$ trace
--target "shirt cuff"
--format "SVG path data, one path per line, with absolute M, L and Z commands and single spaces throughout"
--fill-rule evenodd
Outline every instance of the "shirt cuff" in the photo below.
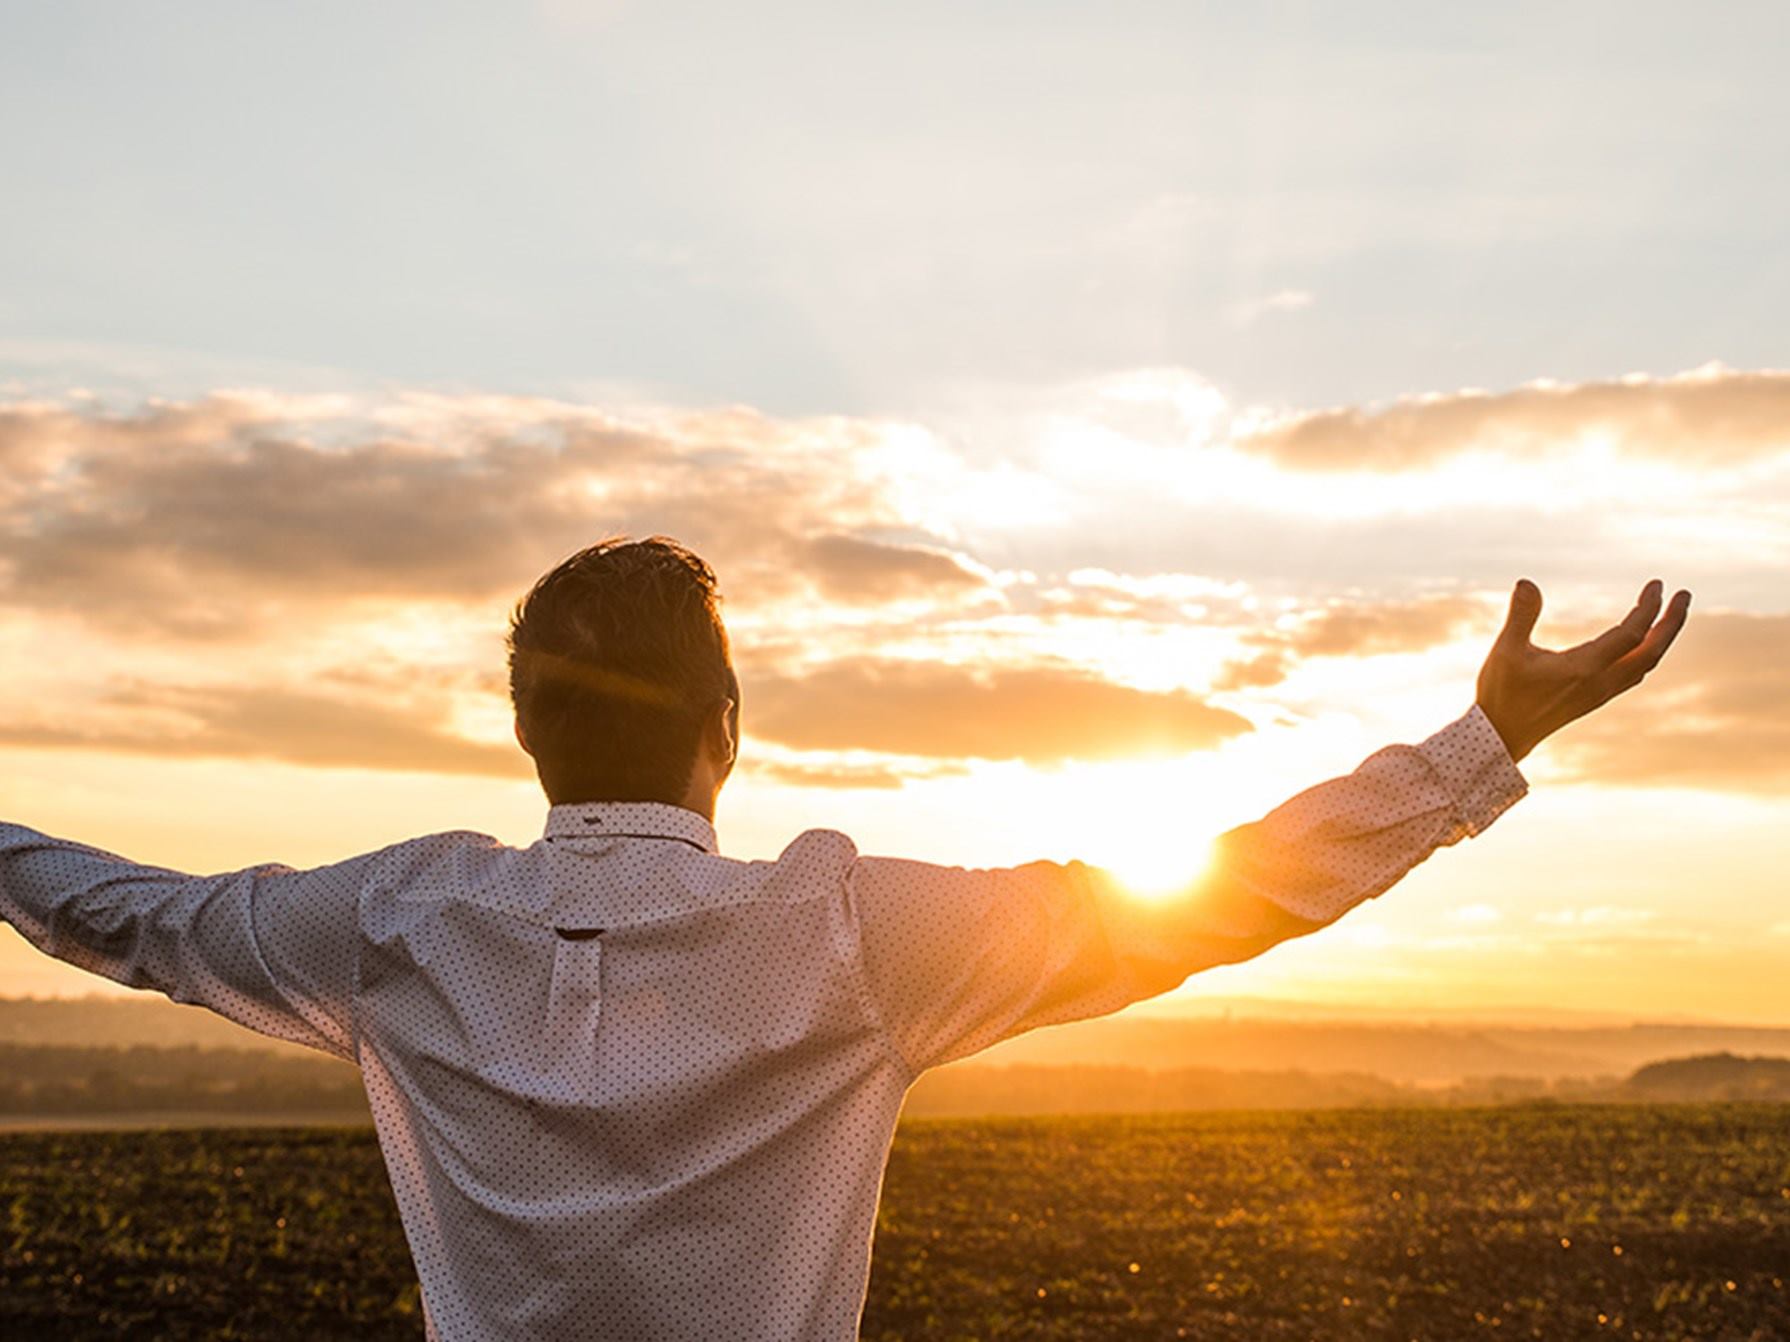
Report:
M 1467 713 L 1417 746 L 1455 803 L 1457 818 L 1466 835 L 1477 835 L 1527 792 L 1528 785 L 1496 730 L 1477 703 Z

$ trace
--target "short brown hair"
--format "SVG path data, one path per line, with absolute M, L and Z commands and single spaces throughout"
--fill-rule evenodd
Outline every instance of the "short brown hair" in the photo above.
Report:
M 606 539 L 570 556 L 541 577 L 512 613 L 508 641 L 511 698 L 550 803 L 603 800 L 681 802 L 689 785 L 704 720 L 726 698 L 734 701 L 736 741 L 739 692 L 719 611 L 716 575 L 706 562 L 673 539 L 655 535 L 647 540 Z

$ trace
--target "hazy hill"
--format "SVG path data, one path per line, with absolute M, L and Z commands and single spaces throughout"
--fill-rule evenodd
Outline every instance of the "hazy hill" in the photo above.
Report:
M 1578 1102 L 1790 1101 L 1790 1061 L 1719 1054 L 1650 1064 L 1625 1081 L 1548 1081 L 1531 1078 L 1503 1078 L 1421 1089 L 1359 1074 L 1219 1070 L 1206 1068 L 1148 1069 L 1128 1066 L 959 1064 L 929 1072 L 909 1092 L 905 1113 L 908 1118 L 1088 1114 L 1484 1104 L 1546 1099 Z M 360 1077 L 351 1065 L 316 1054 L 294 1057 L 268 1050 L 0 1044 L 0 1126 L 153 1126 L 277 1121 L 299 1123 L 370 1122 Z
M 1790 1058 L 1790 1029 L 1696 1024 L 1652 1024 L 1579 1026 L 1479 1025 L 1468 1022 L 1422 1023 L 1387 1021 L 1280 1021 L 1117 1016 L 1036 1032 L 1011 1040 L 979 1056 L 986 1063 L 1125 1065 L 1154 1069 L 1201 1067 L 1232 1071 L 1301 1071 L 1317 1074 L 1364 1074 L 1418 1086 L 1442 1086 L 1478 1078 L 1501 1077 L 1546 1080 L 1625 1076 L 1644 1065 L 1669 1058 L 1724 1051 Z
M 1204 1069 L 1214 1071 L 1372 1077 L 1411 1086 L 1436 1087 L 1492 1078 L 1558 1082 L 1576 1079 L 1625 1077 L 1652 1062 L 1725 1052 L 1759 1057 L 1790 1058 L 1790 1029 L 1709 1024 L 1484 1024 L 1450 1018 L 1429 1023 L 1386 1019 L 1283 1019 L 1122 1015 L 1032 1032 L 991 1049 L 965 1065 L 1112 1066 L 1157 1071 Z M 0 1043 L 82 1046 L 185 1045 L 266 1050 L 301 1056 L 309 1051 L 260 1036 L 201 1009 L 160 998 L 69 1000 L 0 999 Z
M 178 1004 L 161 997 L 134 999 L 92 997 L 77 999 L 32 999 L 0 998 L 0 1043 L 78 1047 L 132 1047 L 136 1046 L 246 1049 L 300 1055 L 314 1051 L 269 1038 L 235 1024 L 202 1007 Z
M 1121 1017 L 1035 1032 L 923 1077 L 908 1096 L 909 1115 L 1041 1114 L 1506 1102 L 1539 1098 L 1598 1100 L 1790 1099 L 1790 1030 L 1716 1025 L 1497 1024 L 1445 1021 Z M 222 1121 L 251 1114 L 365 1114 L 358 1076 L 348 1064 L 249 1032 L 199 1008 L 156 999 L 0 1000 L 0 1116 L 127 1116 L 158 1112 L 209 1113 Z
M 1657 1062 L 1637 1070 L 1624 1087 L 1638 1098 L 1665 1100 L 1727 1100 L 1790 1101 L 1790 1061 L 1781 1058 L 1741 1057 L 1727 1053 Z
M 139 1045 L 86 1047 L 0 1043 L 0 1116 L 120 1116 L 179 1113 L 239 1117 L 279 1114 L 302 1120 L 352 1121 L 370 1117 L 359 1073 L 353 1066 L 317 1053 L 293 1057 L 275 1051 Z
M 1223 1071 L 1209 1068 L 1146 1069 L 1126 1066 L 1069 1065 L 1065 1066 L 962 1064 L 929 1071 L 910 1090 L 903 1112 L 908 1117 L 1176 1112 L 1221 1109 L 1309 1109 L 1404 1104 L 1423 1099 L 1407 1088 L 1375 1077 L 1352 1074 L 1314 1075 L 1302 1072 Z

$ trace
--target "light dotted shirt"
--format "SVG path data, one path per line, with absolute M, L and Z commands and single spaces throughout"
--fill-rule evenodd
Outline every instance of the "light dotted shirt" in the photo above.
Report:
M 551 806 L 542 839 L 521 850 L 469 831 L 433 834 L 312 871 L 268 866 L 202 877 L 144 865 L 16 825 L 0 825 L 0 914 L 49 955 L 358 1063 L 422 1289 L 431 1339 L 847 1339 L 855 1336 L 866 1289 L 880 1180 L 905 1091 L 921 1071 L 1042 1025 L 1104 1014 L 1327 922 L 1391 885 L 1436 848 L 1482 830 L 1526 788 L 1488 719 L 1476 708 L 1417 746 L 1393 746 L 1219 839 L 1205 872 L 1179 899 L 1137 901 L 1100 870 L 1073 862 L 979 870 L 860 855 L 843 833 L 803 832 L 773 861 L 721 857 L 707 819 L 657 802 Z

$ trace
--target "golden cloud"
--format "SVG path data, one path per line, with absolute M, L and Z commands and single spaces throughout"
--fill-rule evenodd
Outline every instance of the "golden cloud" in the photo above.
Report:
M 763 673 L 743 684 L 748 733 L 798 750 L 860 750 L 932 758 L 1014 760 L 1048 765 L 1068 760 L 1170 754 L 1206 749 L 1253 729 L 1247 720 L 1185 692 L 1149 692 L 1096 678 L 1075 670 L 1048 666 L 973 668 L 942 664 L 865 658 L 839 661 L 803 674 Z
M 440 703 L 363 697 L 355 699 L 282 688 L 136 686 L 108 694 L 96 713 L 83 715 L 76 726 L 50 722 L 0 724 L 0 745 L 34 748 L 63 747 L 185 758 L 217 757 L 265 760 L 307 766 L 409 771 L 525 779 L 533 775 L 531 762 L 517 747 L 471 741 L 449 730 Z
M 985 580 L 950 553 L 926 548 L 885 543 L 836 533 L 815 538 L 798 550 L 797 563 L 825 596 L 844 602 L 877 602 L 913 596 L 948 595 L 986 587 Z
M 1258 650 L 1255 655 L 1226 665 L 1213 688 L 1224 690 L 1267 687 L 1284 680 L 1298 660 L 1315 657 L 1358 657 L 1417 652 L 1451 641 L 1461 630 L 1483 622 L 1488 642 L 1499 624 L 1493 606 L 1475 597 L 1451 594 L 1405 600 L 1371 600 L 1336 603 L 1303 617 L 1288 627 L 1247 634 L 1243 643 Z
M 1717 367 L 1665 378 L 1635 378 L 1574 384 L 1539 383 L 1500 393 L 1472 391 L 1404 399 L 1382 408 L 1340 407 L 1279 418 L 1239 439 L 1239 446 L 1297 470 L 1391 472 L 1422 469 L 1470 451 L 1536 459 L 1588 441 L 1608 442 L 1626 454 L 1695 466 L 1729 465 L 1790 451 L 1790 371 L 1732 371 Z
M 52 693 L 32 721 L 0 726 L 0 742 L 527 777 L 519 751 L 457 736 L 448 712 L 501 632 L 501 611 L 550 561 L 604 534 L 666 532 L 689 543 L 719 568 L 742 652 L 747 736 L 808 757 L 764 759 L 758 771 L 787 783 L 885 788 L 975 759 L 1056 762 L 1202 750 L 1251 730 L 1247 720 L 1190 693 L 1144 691 L 1055 659 L 1115 621 L 1219 624 L 1244 650 L 1220 675 L 1218 690 L 1272 687 L 1301 659 L 1417 652 L 1497 622 L 1499 603 L 1467 594 L 1329 603 L 1276 628 L 1244 633 L 1254 605 L 1247 584 L 1194 574 L 1002 571 L 998 584 L 973 555 L 936 539 L 893 501 L 877 425 L 851 420 L 780 422 L 737 409 L 621 420 L 579 405 L 507 398 L 401 396 L 377 405 L 242 393 L 113 413 L 82 404 L 14 403 L 0 412 L 0 613 L 27 630 L 43 619 L 84 621 L 83 638 L 155 655 L 163 681 L 103 693 L 95 714 Z M 1687 376 L 1422 399 L 1383 410 L 1324 411 L 1267 427 L 1248 443 L 1297 468 L 1408 469 L 1468 450 L 1530 452 L 1600 434 L 1630 450 L 1691 461 L 1736 461 L 1790 447 L 1790 374 L 1711 371 Z M 1774 791 L 1790 785 L 1790 617 L 1700 614 L 1646 692 L 1570 729 L 1551 749 L 1571 775 L 1591 780 Z M 183 669 L 192 639 L 227 640 L 236 683 L 199 689 Z M 351 647 L 323 635 L 379 632 L 402 616 L 375 674 L 355 682 Z M 455 683 L 390 672 L 418 637 Z M 452 637 L 431 625 L 430 602 L 462 603 Z M 490 647 L 476 644 L 477 607 L 491 611 Z M 491 671 L 477 693 L 501 704 L 501 678 Z M 838 751 L 891 757 L 839 763 Z
M 1583 781 L 1630 786 L 1674 786 L 1767 794 L 1790 793 L 1790 616 L 1694 611 L 1677 643 L 1640 692 L 1622 698 L 1564 730 L 1546 749 L 1571 777 Z
M 856 530 L 901 528 L 903 519 L 853 461 L 875 430 L 856 422 L 778 423 L 738 410 L 670 416 L 643 427 L 556 402 L 469 398 L 410 401 L 370 412 L 273 397 L 224 397 L 113 414 L 42 404 L 16 404 L 0 412 L 0 460 L 9 468 L 0 498 L 0 604 L 81 615 L 113 632 L 184 638 L 227 638 L 260 633 L 286 612 L 367 599 L 487 601 L 520 593 L 548 562 L 610 533 L 674 533 L 708 558 L 749 602 L 801 598 L 814 578 L 834 601 L 865 605 L 918 590 L 975 587 L 980 580 L 941 550 L 856 538 Z
M 864 789 L 889 790 L 900 788 L 910 781 L 963 776 L 969 771 L 962 765 L 936 762 L 918 768 L 907 765 L 863 764 L 832 764 L 779 760 L 754 761 L 748 757 L 743 763 L 747 772 L 787 786 L 856 790 Z

